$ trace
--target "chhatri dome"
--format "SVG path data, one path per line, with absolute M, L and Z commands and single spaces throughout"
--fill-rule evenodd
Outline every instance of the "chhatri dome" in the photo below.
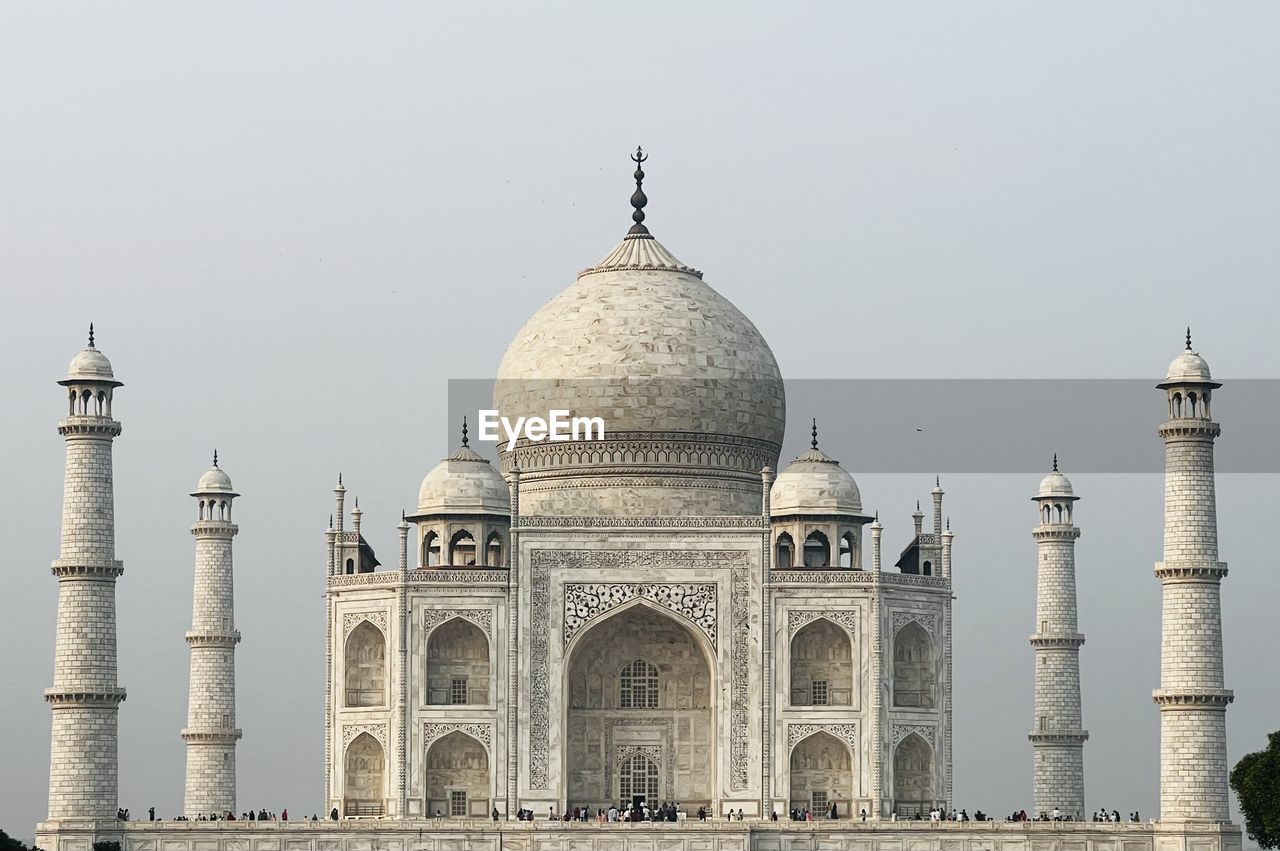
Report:
M 1036 498 L 1054 497 L 1073 500 L 1078 498 L 1074 495 L 1072 484 L 1066 476 L 1059 471 L 1056 452 L 1053 457 L 1053 470 L 1043 478 L 1039 486 Z
M 1160 386 L 1175 384 L 1210 384 L 1214 386 L 1221 386 L 1213 382 L 1208 363 L 1199 354 L 1192 350 L 1190 327 L 1187 327 L 1185 348 L 1170 364 L 1165 381 Z
M 853 477 L 836 460 L 829 457 L 818 448 L 816 420 L 814 420 L 811 449 L 798 457 L 778 476 L 771 489 L 771 515 L 776 516 L 796 514 L 842 514 L 859 515 L 863 512 L 860 492 Z
M 530 318 L 509 345 L 498 370 L 493 402 L 501 417 L 546 416 L 555 408 L 605 421 L 606 441 L 519 443 L 513 452 L 504 452 L 504 465 L 521 469 L 521 513 L 605 514 L 624 507 L 635 514 L 751 514 L 761 510 L 760 469 L 776 464 L 784 434 L 785 398 L 778 364 L 760 332 L 744 314 L 652 236 L 644 222 L 643 151 L 631 157 L 636 163 L 633 226 L 618 245 Z
M 218 457 L 215 449 L 213 457 L 213 465 L 199 480 L 195 490 L 192 494 L 193 496 L 210 494 L 226 494 L 235 496 L 230 478 L 218 465 Z
M 87 347 L 76 355 L 69 364 L 67 377 L 58 383 L 66 386 L 72 384 L 91 382 L 96 383 L 105 383 L 120 387 L 122 383 L 115 379 L 110 362 L 95 346 L 93 325 L 90 323 Z
M 464 418 L 462 442 L 460 448 L 438 463 L 423 479 L 418 496 L 418 514 L 473 514 L 486 513 L 510 515 L 510 494 L 501 473 L 486 459 L 469 447 L 466 422 Z

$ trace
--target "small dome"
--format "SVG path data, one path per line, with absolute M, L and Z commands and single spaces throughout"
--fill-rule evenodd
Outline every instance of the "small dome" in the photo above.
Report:
M 236 497 L 240 495 L 234 492 L 231 480 L 227 474 L 218 466 L 217 455 L 215 450 L 212 467 L 201 476 L 194 491 L 190 495 L 194 497 L 209 496 L 217 496 Z
M 488 513 L 510 516 L 510 491 L 500 472 L 478 453 L 464 445 L 430 471 L 421 484 L 418 502 L 418 513 Z
M 115 386 L 121 386 L 122 382 L 115 380 L 111 364 L 107 357 L 94 347 L 92 336 L 90 338 L 89 345 L 75 356 L 69 364 L 67 377 L 58 383 L 65 385 L 90 382 L 105 383 Z
M 1072 485 L 1068 478 L 1056 469 L 1043 478 L 1039 486 L 1037 497 L 1075 498 Z
M 1178 355 L 1171 363 L 1167 372 L 1166 383 L 1213 383 L 1208 363 L 1198 354 L 1188 349 Z
M 815 447 L 798 457 L 778 476 L 771 489 L 771 511 L 772 515 L 795 514 L 845 514 L 860 515 L 862 511 L 860 492 L 853 477 L 839 465 L 838 461 L 830 458 Z

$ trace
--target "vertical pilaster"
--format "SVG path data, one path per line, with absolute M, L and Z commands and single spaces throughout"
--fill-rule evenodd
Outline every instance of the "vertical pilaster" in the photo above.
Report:
M 870 795 L 875 810 L 869 815 L 877 819 L 887 814 L 883 782 L 885 772 L 883 762 L 884 696 L 882 644 L 883 627 L 882 598 L 880 592 L 880 575 L 882 567 L 881 545 L 882 526 L 877 516 L 870 526 L 872 549 L 872 570 L 870 626 L 869 691 L 869 735 L 871 747 Z
M 775 477 L 773 469 L 766 465 L 761 471 L 762 493 L 761 572 L 762 598 L 762 706 L 761 729 L 762 767 L 762 812 L 766 817 L 774 810 L 773 795 L 773 744 L 776 695 L 782 692 L 774 684 L 773 645 L 773 587 L 770 581 L 771 559 L 771 490 Z
M 507 710 L 505 743 L 506 749 L 506 790 L 505 815 L 507 819 L 512 819 L 518 806 L 519 756 L 518 711 L 519 693 L 519 600 L 520 592 L 519 551 L 519 522 L 520 470 L 513 459 L 507 477 L 510 495 L 510 533 L 507 610 L 507 685 L 506 704 Z
M 943 754 L 945 771 L 944 780 L 944 801 L 947 809 L 954 809 L 953 778 L 953 638 L 952 603 L 954 596 L 949 592 L 945 602 L 945 631 L 944 664 L 945 673 Z M 948 523 L 941 535 L 942 545 L 941 567 L 942 575 L 950 585 L 953 540 L 954 536 L 950 529 Z M 935 500 L 938 504 L 938 520 L 941 516 L 940 496 Z
M 408 726 L 408 647 L 410 632 L 408 597 L 408 539 L 410 527 L 402 511 L 402 519 L 397 528 L 399 535 L 399 572 L 398 605 L 399 645 L 397 649 L 398 671 L 397 705 L 396 709 L 397 749 L 396 755 L 398 804 L 397 815 L 401 818 L 407 817 L 408 752 L 407 748 Z
M 1156 574 L 1162 585 L 1162 643 L 1160 688 L 1153 693 L 1161 716 L 1161 820 L 1229 821 L 1228 772 L 1226 748 L 1226 709 L 1234 694 L 1224 687 L 1220 600 L 1220 583 L 1227 573 L 1226 564 L 1218 560 L 1214 458 L 1214 444 L 1221 427 L 1210 418 L 1210 392 L 1222 385 L 1212 381 L 1207 363 L 1191 350 L 1189 331 L 1186 351 L 1172 362 L 1166 381 L 1159 386 L 1169 394 L 1169 417 L 1159 430 L 1166 452 L 1164 500 L 1165 513 L 1163 561 L 1156 565 Z
M 118 806 L 118 709 L 126 694 L 117 682 L 115 585 L 124 568 L 115 557 L 112 446 L 122 427 L 111 415 L 112 391 L 122 384 L 114 379 L 108 359 L 95 349 L 91 327 L 88 347 L 73 359 L 67 378 L 58 383 L 68 389 L 69 415 L 57 426 L 66 443 L 66 456 L 60 553 L 51 570 L 58 581 L 58 605 L 53 686 L 43 693 L 53 712 L 49 786 L 49 819 L 82 818 L 115 819 Z

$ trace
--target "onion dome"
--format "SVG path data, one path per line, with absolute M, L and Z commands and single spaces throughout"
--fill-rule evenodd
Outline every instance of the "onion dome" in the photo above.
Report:
M 114 378 L 112 367 L 108 358 L 95 347 L 93 326 L 91 323 L 89 331 L 88 345 L 72 359 L 69 366 L 67 377 L 57 383 L 65 385 L 89 383 L 108 384 L 114 386 L 122 386 L 122 383 Z
M 816 426 L 815 420 L 811 448 L 792 462 L 776 479 L 770 493 L 771 514 L 775 516 L 805 514 L 839 514 L 860 516 L 862 512 L 860 492 L 854 479 L 837 461 L 827 456 L 817 447 Z
M 549 445 L 522 440 L 502 461 L 520 467 L 522 513 L 607 514 L 621 507 L 644 515 L 759 513 L 761 467 L 776 466 L 785 428 L 785 395 L 778 363 L 759 330 L 735 305 L 703 280 L 702 273 L 679 259 L 650 233 L 644 222 L 643 153 L 638 151 L 632 229 L 600 262 L 580 273 L 575 282 L 536 312 L 515 335 L 498 368 L 492 405 L 502 417 L 546 417 L 555 409 L 577 417 L 600 417 L 606 428 L 604 446 L 586 441 Z
M 500 472 L 486 459 L 469 447 L 464 420 L 463 440 L 459 449 L 437 464 L 421 482 L 418 501 L 418 515 L 433 514 L 491 514 L 510 515 L 510 491 Z

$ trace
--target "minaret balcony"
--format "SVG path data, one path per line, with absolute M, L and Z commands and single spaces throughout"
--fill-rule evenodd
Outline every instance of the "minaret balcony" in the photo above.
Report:
M 1032 531 L 1033 538 L 1038 541 L 1073 541 L 1079 538 L 1081 534 L 1079 528 L 1069 523 L 1055 523 L 1051 524 L 1041 524 Z
M 237 630 L 232 630 L 228 632 L 204 632 L 190 631 L 185 634 L 186 642 L 193 647 L 201 646 L 226 647 L 233 647 L 241 641 L 241 633 Z
M 1174 438 L 1199 438 L 1206 437 L 1215 438 L 1220 435 L 1220 425 L 1216 422 L 1206 419 L 1185 417 L 1168 420 L 1160 426 L 1158 432 L 1160 437 L 1165 439 Z
M 242 738 L 242 730 L 238 728 L 184 728 L 181 732 L 181 738 L 188 743 L 214 743 L 233 744 Z
M 1038 633 L 1030 636 L 1030 642 L 1033 647 L 1038 649 L 1045 648 L 1078 648 L 1086 642 L 1083 635 L 1079 633 Z
M 1155 575 L 1159 580 L 1200 582 L 1209 581 L 1218 581 L 1225 577 L 1228 572 L 1226 562 L 1198 563 L 1158 562 L 1155 567 Z
M 92 416 L 76 415 L 61 420 L 58 425 L 58 433 L 63 436 L 74 435 L 105 435 L 113 438 L 120 435 L 122 431 L 122 426 L 120 422 L 105 416 Z
M 1162 708 L 1224 708 L 1234 700 L 1233 690 L 1223 689 L 1170 688 L 1153 690 L 1153 701 Z
M 1028 734 L 1028 739 L 1035 745 L 1045 744 L 1050 745 L 1070 745 L 1081 746 L 1089 737 L 1089 732 L 1079 729 L 1069 730 L 1033 731 Z
M 114 578 L 121 576 L 124 572 L 123 563 L 118 560 L 109 560 L 95 561 L 80 559 L 59 559 L 52 562 L 51 573 L 58 578 L 79 577 L 91 577 Z
M 49 688 L 44 691 L 44 699 L 53 706 L 78 704 L 117 705 L 126 699 L 125 689 L 121 687 L 102 689 L 69 689 Z

